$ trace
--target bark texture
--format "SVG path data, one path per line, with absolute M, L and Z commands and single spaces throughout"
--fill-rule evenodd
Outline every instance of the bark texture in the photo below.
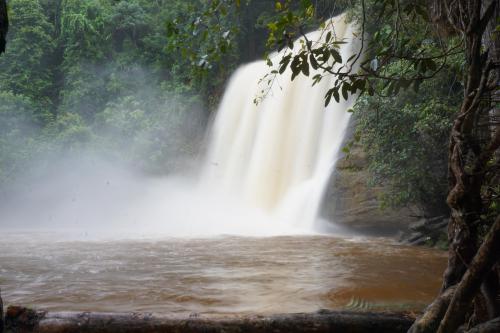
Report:
M 302 332 L 381 333 L 393 333 L 406 332 L 414 319 L 402 314 L 321 311 L 314 313 L 305 313 L 264 316 L 222 317 L 204 317 L 198 316 L 184 317 L 164 316 L 151 314 L 127 313 L 83 313 L 65 312 L 55 313 L 36 311 L 18 307 L 8 307 L 6 321 L 6 332 L 11 333 L 88 333 L 158 333 L 162 332 L 183 333 L 209 333 L 214 332 L 237 333 L 243 332 L 250 333 L 287 333 Z
M 475 327 L 470 330 L 466 331 L 466 333 L 496 333 L 500 332 L 500 317 L 496 318 Z
M 439 326 L 441 319 L 445 314 L 455 291 L 455 287 L 450 287 L 437 298 L 433 302 L 426 310 L 424 314 L 416 321 L 409 330 L 408 333 L 435 333 Z
M 468 269 L 455 291 L 452 298 L 445 315 L 439 326 L 438 333 L 455 332 L 463 322 L 463 319 L 472 306 L 472 302 L 476 294 L 480 289 L 482 282 L 490 271 L 495 263 L 499 260 L 498 255 L 500 252 L 500 216 L 499 216 Z

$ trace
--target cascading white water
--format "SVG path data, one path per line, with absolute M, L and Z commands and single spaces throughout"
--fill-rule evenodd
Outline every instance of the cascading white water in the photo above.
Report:
M 313 88 L 311 78 L 299 76 L 292 83 L 289 71 L 279 76 L 264 100 L 256 106 L 254 100 L 267 85 L 258 83 L 271 69 L 262 61 L 242 66 L 231 79 L 212 128 L 212 137 L 200 184 L 189 171 L 161 179 L 144 177 L 105 159 L 94 158 L 89 154 L 55 164 L 51 173 L 26 182 L 29 186 L 0 202 L 0 230 L 64 230 L 77 233 L 76 238 L 137 237 L 206 237 L 224 234 L 248 236 L 266 236 L 314 232 L 316 217 L 322 195 L 339 152 L 349 117 L 347 110 L 354 98 L 324 107 L 324 95 L 335 79 L 326 77 Z M 340 16 L 326 23 L 327 30 L 309 33 L 309 41 L 320 41 L 329 29 L 333 29 L 337 40 L 345 40 L 339 50 L 344 60 L 359 50 L 359 40 L 353 37 L 354 27 L 344 23 L 344 17 Z M 299 40 L 295 45 L 295 52 L 301 49 L 302 45 Z M 279 63 L 279 55 L 274 55 L 273 62 Z
M 290 70 L 279 76 L 262 101 L 256 105 L 253 100 L 269 88 L 261 79 L 271 70 L 263 60 L 240 67 L 230 81 L 214 121 L 210 145 L 204 173 L 204 181 L 233 195 L 240 196 L 250 205 L 265 211 L 274 218 L 284 220 L 291 225 L 308 229 L 313 227 L 324 190 L 339 152 L 349 117 L 347 110 L 356 97 L 337 103 L 333 100 L 328 107 L 324 107 L 324 96 L 334 81 L 335 77 L 326 77 L 313 87 L 311 77 L 320 72 L 312 71 L 309 77 L 299 76 L 292 82 Z M 308 41 L 323 41 L 327 31 L 331 30 L 336 40 L 347 42 L 340 45 L 339 51 L 343 60 L 360 51 L 360 40 L 354 34 L 354 25 L 345 23 L 345 16 L 341 15 L 326 22 L 326 28 L 308 34 Z M 294 45 L 294 53 L 304 47 L 299 39 Z M 279 62 L 279 55 L 275 54 L 270 58 Z

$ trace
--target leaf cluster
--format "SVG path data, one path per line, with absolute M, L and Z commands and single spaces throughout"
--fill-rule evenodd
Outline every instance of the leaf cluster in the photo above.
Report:
M 363 0 L 350 3 L 347 19 L 358 27 L 358 33 L 353 37 L 361 39 L 361 48 L 347 59 L 342 59 L 338 51 L 338 44 L 346 42 L 334 38 L 336 28 L 326 21 L 319 26 L 323 31 L 321 40 L 309 40 L 307 31 L 315 20 L 315 8 L 311 1 L 293 1 L 277 2 L 274 20 L 267 23 L 269 29 L 268 46 L 277 48 L 280 55 L 279 70 L 270 72 L 270 75 L 281 75 L 288 67 L 292 72 L 293 79 L 298 75 L 309 75 L 309 67 L 320 71 L 313 77 L 312 84 L 316 84 L 327 76 L 335 78 L 333 85 L 325 96 L 325 106 L 333 100 L 339 102 L 341 97 L 346 99 L 351 95 L 362 93 L 373 95 L 380 92 L 376 89 L 382 81 L 384 93 L 388 95 L 398 94 L 400 90 L 412 87 L 417 90 L 424 80 L 431 79 L 450 63 L 450 59 L 462 53 L 462 42 L 460 38 L 445 39 L 438 34 L 433 34 L 427 13 L 425 1 L 384 0 Z M 303 39 L 303 48 L 298 52 L 294 50 L 293 41 L 299 38 Z M 400 70 L 396 72 L 390 68 L 396 61 Z M 271 76 L 268 82 L 275 82 Z M 300 4 L 292 7 L 292 3 Z

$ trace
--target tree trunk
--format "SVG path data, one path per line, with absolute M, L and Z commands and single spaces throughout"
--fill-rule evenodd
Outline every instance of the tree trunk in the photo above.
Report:
M 414 319 L 402 314 L 319 311 L 315 313 L 305 313 L 264 316 L 237 316 L 225 317 L 193 316 L 187 317 L 132 313 L 80 313 L 68 312 L 54 313 L 38 312 L 24 308 L 16 307 L 9 307 L 6 316 L 6 330 L 10 333 L 61 333 L 65 332 L 78 333 L 158 333 L 162 332 L 183 333 L 208 333 L 212 332 L 239 333 L 276 333 L 313 332 L 318 333 L 327 332 L 364 333 L 398 333 L 406 332 Z
M 492 89 L 488 86 L 495 62 L 487 52 L 483 52 L 483 35 L 495 12 L 498 0 L 491 1 L 481 16 L 481 12 L 484 6 L 483 1 L 478 0 L 464 1 L 436 0 L 441 6 L 456 30 L 463 34 L 464 38 L 467 62 L 467 69 L 463 103 L 453 125 L 449 148 L 449 180 L 450 190 L 447 201 L 451 209 L 451 220 L 449 226 L 449 238 L 450 242 L 449 263 L 444 277 L 443 290 L 459 282 L 477 249 L 477 226 L 481 220 L 480 215 L 482 211 L 481 189 L 484 180 L 486 164 L 489 162 L 498 146 L 498 140 L 492 140 L 491 144 L 484 149 L 479 141 L 476 124 L 477 116 L 484 109 L 480 99 Z
M 8 30 L 8 18 L 6 0 L 0 0 L 0 54 L 1 54 L 6 51 L 5 50 L 6 42 L 6 37 Z
M 492 106 L 490 95 L 498 87 L 498 53 L 498 42 L 490 42 L 496 39 L 492 27 L 496 26 L 499 4 L 499 0 L 484 1 L 480 0 L 432 0 L 430 8 L 433 21 L 441 26 L 445 26 L 445 32 L 454 31 L 463 37 L 467 65 L 464 88 L 464 100 L 453 124 L 449 147 L 449 191 L 447 202 L 451 210 L 451 217 L 448 229 L 449 246 L 448 266 L 444 275 L 441 293 L 445 294 L 450 289 L 463 281 L 464 275 L 476 253 L 481 238 L 479 226 L 491 223 L 483 216 L 488 207 L 484 207 L 483 198 L 484 185 L 488 185 L 488 171 L 500 145 L 500 131 L 495 127 L 491 135 L 484 135 L 484 131 L 477 124 L 483 114 L 489 114 L 492 107 L 495 108 L 495 101 Z M 477 293 L 478 288 L 491 271 L 491 267 L 472 284 L 464 282 L 466 290 L 460 289 L 459 295 L 453 297 L 469 301 L 472 308 L 472 299 Z M 451 301 L 446 313 L 446 323 L 453 317 L 453 325 L 441 328 L 441 332 L 454 332 L 458 325 L 468 321 L 465 311 L 460 307 L 461 316 L 452 316 L 452 311 L 457 309 L 457 302 Z M 411 332 L 435 332 L 436 324 L 440 322 L 445 314 L 440 310 L 431 322 L 423 323 L 422 319 L 430 316 L 428 312 L 412 326 Z M 494 303 L 495 295 L 489 295 L 497 289 L 484 287 L 485 303 Z M 476 321 L 483 317 L 477 305 L 474 310 Z M 489 253 L 489 262 L 497 257 L 498 253 Z M 492 276 L 498 281 L 498 273 Z M 493 309 L 490 316 L 497 312 Z M 499 284 L 490 283 L 491 287 Z

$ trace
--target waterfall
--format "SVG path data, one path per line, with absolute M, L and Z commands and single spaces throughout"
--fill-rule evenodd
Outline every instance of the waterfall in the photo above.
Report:
M 240 66 L 231 78 L 212 124 L 208 149 L 200 179 L 194 177 L 189 168 L 166 178 L 146 178 L 124 167 L 90 154 L 61 160 L 45 177 L 34 176 L 26 182 L 29 186 L 0 203 L 0 225 L 15 230 L 64 230 L 84 236 L 122 238 L 131 235 L 135 237 L 204 237 L 220 235 L 263 236 L 310 233 L 324 227 L 317 217 L 324 191 L 340 151 L 350 114 L 346 112 L 356 97 L 324 107 L 324 96 L 336 79 L 327 75 L 313 87 L 311 77 L 319 72 L 311 70 L 310 77 L 298 76 L 292 82 L 290 70 L 278 76 L 266 94 L 262 94 L 268 87 L 265 75 L 273 71 L 263 60 Z M 338 46 L 344 61 L 360 50 L 360 40 L 354 36 L 355 26 L 345 23 L 345 16 L 339 16 L 326 22 L 323 29 L 308 34 L 309 41 L 321 41 L 328 31 L 332 31 L 335 39 L 346 42 Z M 294 43 L 294 52 L 300 51 L 305 44 L 299 40 Z M 276 67 L 282 54 L 269 56 Z M 253 101 L 259 97 L 265 97 L 256 105 Z
M 312 70 L 309 77 L 300 75 L 291 82 L 291 73 L 289 69 L 270 86 L 262 78 L 272 70 L 263 60 L 240 66 L 231 78 L 214 120 L 203 178 L 204 182 L 240 198 L 251 207 L 257 208 L 276 218 L 296 227 L 309 229 L 314 228 L 317 214 L 326 185 L 339 154 L 350 114 L 346 110 L 354 103 L 355 97 L 336 103 L 333 98 L 328 108 L 324 106 L 324 97 L 336 78 L 327 76 L 313 87 L 311 77 L 320 72 Z M 345 16 L 341 15 L 327 21 L 324 28 L 307 34 L 308 40 L 322 41 L 330 29 L 335 39 L 347 42 L 340 45 L 339 52 L 344 60 L 360 50 L 360 40 L 353 34 L 355 27 L 345 22 Z M 304 46 L 300 39 L 294 43 L 294 53 Z M 257 104 L 253 101 L 262 95 L 264 90 L 265 97 Z M 279 62 L 279 54 L 273 54 L 270 59 Z

